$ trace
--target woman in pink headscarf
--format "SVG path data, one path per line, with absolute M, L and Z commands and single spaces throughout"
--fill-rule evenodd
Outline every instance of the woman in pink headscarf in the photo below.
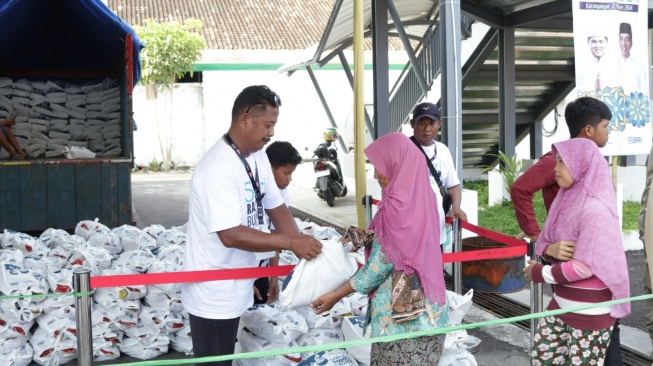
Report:
M 616 198 L 609 168 L 595 143 L 589 139 L 575 138 L 553 145 L 552 151 L 556 158 L 555 179 L 561 188 L 552 205 L 536 247 L 536 254 L 543 255 L 548 245 L 567 241 L 576 243 L 574 248 L 567 246 L 567 250 L 573 251 L 573 259 L 561 262 L 549 257 L 553 264 L 544 266 L 531 260 L 525 270 L 526 278 L 537 283 L 550 283 L 554 285 L 554 294 L 546 310 L 563 309 L 629 297 L 629 279 L 616 204 Z M 603 363 L 615 320 L 630 315 L 630 302 L 614 305 L 604 306 L 547 317 L 540 319 L 531 355 L 532 365 L 559 364 L 586 365 Z
M 406 136 L 400 133 L 391 133 L 376 140 L 364 151 L 375 169 L 374 175 L 382 189 L 382 200 L 370 225 L 377 237 L 366 250 L 367 262 L 344 286 L 318 298 L 311 305 L 317 314 L 329 309 L 343 297 L 356 291 L 370 296 L 366 324 L 371 324 L 372 337 L 407 333 L 447 326 L 448 318 L 442 260 L 439 244 L 439 226 L 432 223 L 438 222 L 436 198 L 431 188 L 426 163 L 422 153 Z M 437 365 L 443 348 L 444 335 L 377 343 L 372 344 L 371 365 Z

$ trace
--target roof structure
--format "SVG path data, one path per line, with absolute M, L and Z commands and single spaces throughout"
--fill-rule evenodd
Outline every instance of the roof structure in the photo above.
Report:
M 323 34 L 326 23 L 333 9 L 334 0 L 270 0 L 264 1 L 250 0 L 109 0 L 108 5 L 116 14 L 132 25 L 144 25 L 144 19 L 154 19 L 160 22 L 164 22 L 173 20 L 182 22 L 189 17 L 202 20 L 204 24 L 202 32 L 209 49 L 232 50 L 295 50 L 304 49 L 317 42 Z

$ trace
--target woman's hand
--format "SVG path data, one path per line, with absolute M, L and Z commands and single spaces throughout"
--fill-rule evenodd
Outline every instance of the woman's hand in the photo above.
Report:
M 313 310 L 316 314 L 320 314 L 331 309 L 342 297 L 337 294 L 338 290 L 332 291 L 321 296 L 309 305 Z
M 278 277 L 270 277 L 269 281 L 268 294 L 267 292 L 268 299 L 266 303 L 270 304 L 274 302 L 278 299 L 279 293 L 279 284 Z
M 526 281 L 530 282 L 531 280 L 532 282 L 532 270 L 534 265 L 538 263 L 534 260 L 529 260 L 528 262 L 528 266 L 523 269 L 523 271 L 525 275 Z
M 550 257 L 554 258 L 561 261 L 568 261 L 572 259 L 574 255 L 575 249 L 575 242 L 562 240 L 556 243 L 550 244 L 546 249 L 545 254 Z

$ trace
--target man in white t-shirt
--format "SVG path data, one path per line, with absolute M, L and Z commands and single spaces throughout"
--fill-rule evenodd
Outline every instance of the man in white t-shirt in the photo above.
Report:
M 438 132 L 442 122 L 440 117 L 439 108 L 433 103 L 424 102 L 416 106 L 413 111 L 413 117 L 410 121 L 410 124 L 413 129 L 413 137 L 418 142 L 435 169 L 441 182 L 446 189 L 450 197 L 452 205 L 450 212 L 452 216 L 467 221 L 466 213 L 460 207 L 462 196 L 460 182 L 457 175 L 450 152 L 446 145 L 434 140 L 438 136 Z M 432 189 L 436 195 L 440 222 L 440 236 L 439 243 L 444 246 L 447 242 L 445 222 L 445 216 L 447 215 L 442 206 L 442 196 L 436 180 L 432 175 L 429 168 L 429 173 Z
M 233 106 L 231 124 L 228 133 L 221 137 L 207 152 L 196 167 L 191 180 L 189 207 L 188 235 L 183 267 L 184 271 L 197 271 L 238 268 L 257 267 L 260 262 L 254 252 L 267 252 L 280 250 L 291 250 L 300 258 L 309 260 L 316 257 L 321 251 L 321 243 L 310 236 L 299 234 L 293 218 L 277 188 L 268 158 L 262 149 L 273 135 L 281 104 L 278 96 L 266 86 L 251 86 L 244 89 L 237 97 Z M 182 288 L 182 303 L 190 315 L 194 356 L 199 357 L 233 354 L 239 318 L 253 303 L 253 279 L 242 279 L 187 283 Z M 276 233 L 269 233 L 264 221 L 265 213 L 275 225 Z M 232 365 L 230 361 L 205 364 L 207 365 Z

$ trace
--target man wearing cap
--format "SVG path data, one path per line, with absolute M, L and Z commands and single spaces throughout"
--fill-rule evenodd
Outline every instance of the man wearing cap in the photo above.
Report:
M 435 104 L 426 102 L 417 105 L 413 111 L 413 118 L 410 120 L 410 124 L 413 129 L 413 135 L 412 139 L 418 143 L 424 152 L 427 158 L 432 164 L 441 183 L 446 189 L 451 200 L 451 210 L 448 212 L 455 217 L 467 221 L 466 213 L 460 207 L 462 195 L 460 183 L 453 162 L 451 154 L 447 146 L 439 142 L 435 141 L 442 121 L 440 117 L 439 109 Z M 437 198 L 438 208 L 440 223 L 440 244 L 444 246 L 447 242 L 447 234 L 445 228 L 445 217 L 447 213 L 442 206 L 442 196 L 436 179 L 429 171 L 430 179 L 432 188 Z
M 608 38 L 600 28 L 594 30 L 588 38 L 588 43 L 591 55 L 585 66 L 581 65 L 580 70 L 583 70 L 579 78 L 579 89 L 582 91 L 592 91 L 598 94 L 606 87 L 613 87 L 617 85 L 615 75 L 614 64 L 605 54 L 608 47 Z
M 642 66 L 638 61 L 634 60 L 631 54 L 632 42 L 632 29 L 630 23 L 621 23 L 619 26 L 619 43 L 621 54 L 618 65 L 619 85 L 623 88 L 624 92 L 627 96 L 634 92 L 640 92 L 645 95 L 649 95 L 646 75 Z

